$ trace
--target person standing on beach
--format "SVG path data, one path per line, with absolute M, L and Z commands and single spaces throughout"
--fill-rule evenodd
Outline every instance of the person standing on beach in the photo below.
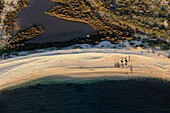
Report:
M 121 66 L 124 67 L 123 61 L 123 57 L 121 61 Z
M 128 72 L 126 72 L 125 74 L 126 78 L 128 76 Z
M 132 68 L 132 64 L 130 67 L 130 71 L 132 74 L 133 69 Z
M 126 57 L 125 58 L 125 66 L 127 66 L 128 61 Z
M 130 55 L 129 55 L 128 59 L 129 63 L 131 59 L 130 60 Z

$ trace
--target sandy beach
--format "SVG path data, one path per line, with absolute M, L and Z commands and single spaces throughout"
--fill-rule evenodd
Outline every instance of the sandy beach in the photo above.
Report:
M 57 76 L 57 80 L 63 79 L 63 75 L 67 79 L 67 77 L 79 79 L 90 78 L 88 79 L 100 78 L 104 79 L 108 77 L 113 78 L 111 79 L 116 79 L 116 77 L 120 77 L 122 79 L 127 79 L 135 77 L 146 77 L 161 78 L 169 80 L 170 78 L 170 60 L 166 57 L 161 52 L 149 53 L 145 50 L 125 50 L 103 49 L 75 49 L 71 50 L 61 50 L 42 53 L 19 57 L 9 59 L 0 61 L 0 89 L 2 89 L 17 85 L 28 82 L 45 77 L 53 77 Z M 115 63 L 123 58 L 128 57 L 129 55 L 132 61 L 127 64 L 129 65 L 122 68 L 116 68 Z M 133 73 L 130 72 L 130 68 L 131 64 L 133 67 Z

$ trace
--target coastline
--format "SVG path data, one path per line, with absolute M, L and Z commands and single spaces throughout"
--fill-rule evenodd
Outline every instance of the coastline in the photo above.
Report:
M 67 77 L 73 80 L 85 78 L 100 78 L 104 79 L 108 77 L 113 78 L 115 77 L 128 79 L 136 77 L 153 78 L 159 78 L 169 80 L 170 78 L 169 73 L 170 75 L 169 67 L 170 69 L 170 61 L 167 57 L 160 55 L 159 57 L 156 52 L 155 54 L 151 53 L 147 53 L 147 51 L 141 50 L 117 50 L 105 49 L 75 49 L 71 50 L 60 50 L 49 52 L 34 54 L 26 56 L 18 57 L 0 61 L 0 69 L 1 71 L 0 76 L 1 80 L 0 85 L 0 90 L 12 86 L 14 86 L 45 77 L 51 77 L 58 78 L 55 80 L 68 80 Z M 122 68 L 118 68 L 114 67 L 116 61 L 120 60 L 122 57 L 126 57 L 130 55 L 132 59 L 133 73 L 130 73 L 130 69 L 129 66 Z M 61 78 L 65 75 L 66 79 Z

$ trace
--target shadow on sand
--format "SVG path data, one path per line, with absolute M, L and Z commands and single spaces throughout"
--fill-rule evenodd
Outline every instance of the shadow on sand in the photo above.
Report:
M 170 82 L 158 79 L 148 78 L 143 78 L 141 79 L 119 80 L 102 80 L 90 83 L 64 83 L 40 84 L 40 83 L 28 87 L 15 89 L 10 91 L 5 91 L 0 93 L 0 113 L 170 113 Z

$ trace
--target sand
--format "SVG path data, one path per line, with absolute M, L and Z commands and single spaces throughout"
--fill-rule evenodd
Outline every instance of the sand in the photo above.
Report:
M 158 55 L 158 53 L 152 54 L 154 53 L 149 53 L 145 50 L 124 50 L 102 49 L 74 49 L 72 50 L 61 50 L 29 55 L 0 61 L 0 89 L 8 88 L 8 87 L 17 85 L 37 79 L 45 77 L 51 77 L 60 76 L 63 80 L 62 76 L 73 78 L 97 78 L 102 77 L 103 79 L 109 77 L 113 78 L 118 76 L 124 78 L 124 79 L 134 77 L 156 77 L 165 79 L 170 80 L 170 59 L 169 59 L 163 55 Z M 123 57 L 127 57 L 130 55 L 131 57 L 131 61 L 127 67 L 121 68 L 114 68 L 114 64 Z M 130 73 L 129 65 L 133 65 L 133 73 Z M 143 53 L 140 52 L 143 51 Z M 59 79 L 61 78 L 56 78 Z

